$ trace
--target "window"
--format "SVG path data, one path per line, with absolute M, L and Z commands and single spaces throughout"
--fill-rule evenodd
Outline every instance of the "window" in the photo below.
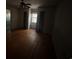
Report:
M 37 13 L 33 13 L 32 16 L 32 22 L 35 23 L 37 22 Z
M 11 11 L 8 9 L 6 9 L 6 29 L 8 33 L 11 29 Z
M 8 8 L 6 11 L 6 21 L 10 21 L 10 16 L 11 18 L 10 11 Z

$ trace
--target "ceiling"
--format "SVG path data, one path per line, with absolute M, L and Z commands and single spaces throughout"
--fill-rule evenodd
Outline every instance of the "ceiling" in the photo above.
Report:
M 31 8 L 37 8 L 41 6 L 46 6 L 55 5 L 58 0 L 24 0 L 25 3 L 30 3 L 31 4 Z M 14 6 L 18 6 L 18 4 L 19 4 L 21 0 L 6 0 L 6 4 L 13 5 Z

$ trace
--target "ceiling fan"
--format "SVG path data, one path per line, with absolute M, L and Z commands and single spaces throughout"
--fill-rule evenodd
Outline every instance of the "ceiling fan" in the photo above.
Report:
M 31 4 L 23 2 L 25 1 L 23 0 L 21 0 L 19 6 L 19 7 L 26 8 L 30 8 Z

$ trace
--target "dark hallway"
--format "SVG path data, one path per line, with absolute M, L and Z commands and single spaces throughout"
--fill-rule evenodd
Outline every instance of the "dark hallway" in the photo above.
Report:
M 38 33 L 34 30 L 28 29 L 30 30 L 18 30 L 8 33 L 7 34 L 7 40 L 6 38 L 7 42 L 6 40 L 7 44 L 7 59 L 56 59 L 56 55 L 54 49 L 51 39 L 51 37 L 49 35 L 41 33 Z

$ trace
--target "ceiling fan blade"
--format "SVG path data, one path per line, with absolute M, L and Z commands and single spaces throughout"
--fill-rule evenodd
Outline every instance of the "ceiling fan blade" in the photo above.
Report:
M 23 2 L 25 0 L 20 0 Z
M 24 0 L 21 0 L 19 6 L 25 8 L 30 8 L 30 5 L 32 4 L 24 2 Z
M 29 8 L 31 7 L 26 5 L 26 6 L 24 7 Z
M 27 5 L 32 5 L 30 4 L 24 4 Z

